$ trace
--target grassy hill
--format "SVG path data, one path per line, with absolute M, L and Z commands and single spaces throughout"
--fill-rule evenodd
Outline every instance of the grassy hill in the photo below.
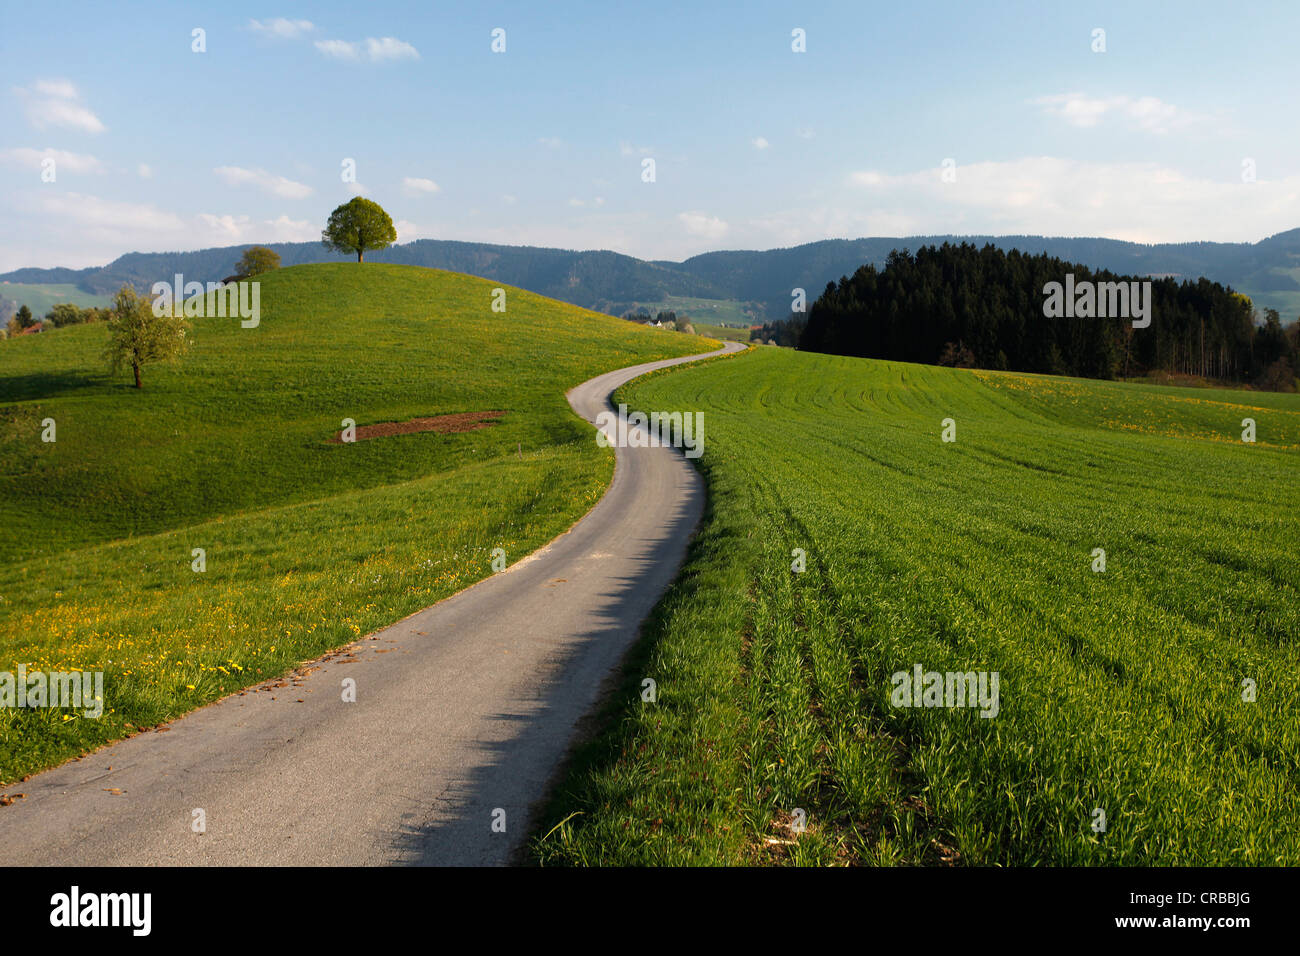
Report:
M 97 744 L 166 720 L 435 602 L 490 573 L 491 549 L 501 546 L 511 564 L 565 529 L 599 498 L 612 472 L 612 452 L 599 448 L 564 400 L 567 388 L 610 368 L 713 348 L 700 338 L 646 328 L 509 288 L 505 314 L 490 311 L 493 282 L 456 274 L 395 265 L 342 263 L 289 268 L 262 277 L 261 326 L 244 330 L 235 319 L 194 319 L 194 346 L 182 366 L 145 368 L 143 391 L 103 371 L 104 325 L 77 326 L 0 343 L 0 606 L 0 670 L 105 670 L 106 715 L 95 721 L 56 710 L 0 710 L 0 783 Z M 505 412 L 497 424 L 467 432 L 405 434 L 344 444 L 330 443 L 345 417 L 366 424 L 484 411 Z M 57 442 L 40 442 L 42 420 L 57 421 Z M 206 572 L 191 570 L 194 548 L 206 549 Z
M 1207 277 L 1251 296 L 1258 308 L 1275 307 L 1289 320 L 1300 314 L 1300 228 L 1251 243 L 1202 242 L 1147 244 L 1100 238 L 944 235 L 823 240 L 783 249 L 708 252 L 682 261 L 647 261 L 608 251 L 586 251 L 422 239 L 370 254 L 373 261 L 446 269 L 493 279 L 589 308 L 620 314 L 642 304 L 666 310 L 683 301 L 692 319 L 733 323 L 748 307 L 762 311 L 755 321 L 784 319 L 789 313 L 793 288 L 803 288 L 812 302 L 826 286 L 869 262 L 881 268 L 891 250 L 965 241 L 1057 257 L 1121 274 Z M 189 280 L 212 281 L 230 275 L 245 246 L 232 246 L 184 252 L 128 253 L 102 268 L 24 268 L 0 275 L 0 279 L 26 283 L 74 283 L 86 291 L 113 294 L 125 281 L 145 292 L 153 281 L 180 272 Z M 346 259 L 315 242 L 271 243 L 286 266 Z
M 681 577 L 655 612 L 600 737 L 582 752 L 533 843 L 544 863 L 1183 864 L 1300 864 L 1300 810 L 1294 798 L 1300 750 L 1300 566 L 1294 558 L 1300 535 L 1300 396 L 1160 387 L 950 369 L 764 349 L 630 383 L 617 398 L 643 410 L 703 410 L 709 429 L 701 465 L 710 485 L 710 507 Z M 892 677 L 919 664 L 927 671 L 999 673 L 1001 709 L 990 719 L 971 709 L 894 707 Z M 657 704 L 639 699 L 645 676 L 658 683 Z M 1247 416 L 1257 422 L 1258 442 L 1240 441 Z M 956 442 L 940 441 L 945 418 L 956 420 Z M 793 549 L 806 550 L 806 572 L 792 572 Z M 806 833 L 791 827 L 797 808 L 806 814 Z M 1106 552 L 1105 572 L 1094 571 L 1096 548 Z

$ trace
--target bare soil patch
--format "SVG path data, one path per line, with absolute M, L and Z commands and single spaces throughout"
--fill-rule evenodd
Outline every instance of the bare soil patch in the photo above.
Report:
M 506 414 L 505 411 L 495 411 L 489 410 L 410 419 L 404 422 L 387 422 L 355 427 L 355 437 L 357 441 L 373 438 L 421 432 L 458 433 L 489 427 Z M 330 438 L 330 443 L 342 443 L 342 430 Z

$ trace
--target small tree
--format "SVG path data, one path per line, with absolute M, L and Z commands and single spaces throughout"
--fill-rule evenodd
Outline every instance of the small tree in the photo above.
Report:
M 264 246 L 251 246 L 245 250 L 235 269 L 235 274 L 242 280 L 280 268 L 282 258 L 273 250 Z
M 391 217 L 376 202 L 360 197 L 356 197 L 331 212 L 326 228 L 322 232 L 322 242 L 327 248 L 344 253 L 356 252 L 359 263 L 363 261 L 364 251 L 383 249 L 395 242 L 397 237 Z
M 118 293 L 110 310 L 108 324 L 110 339 L 104 355 L 114 373 L 124 366 L 130 366 L 133 372 L 136 388 L 142 388 L 140 369 L 145 364 L 153 362 L 175 363 L 187 347 L 188 324 L 171 307 L 161 316 L 156 314 L 148 300 L 138 296 L 130 285 L 124 285 Z
M 36 322 L 29 307 L 25 303 L 17 311 L 14 317 L 20 330 L 32 327 Z
M 73 303 L 57 303 L 46 313 L 45 320 L 51 327 L 57 328 L 86 321 L 84 311 Z

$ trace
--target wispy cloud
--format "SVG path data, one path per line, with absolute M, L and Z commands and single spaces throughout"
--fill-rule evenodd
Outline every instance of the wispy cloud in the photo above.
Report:
M 710 240 L 717 240 L 727 233 L 729 228 L 728 223 L 717 217 L 696 211 L 687 211 L 678 214 L 677 220 L 690 235 Z
M 1300 176 L 1244 184 L 1233 167 L 1221 180 L 1195 176 L 1162 164 L 1147 162 L 1092 162 L 1042 156 L 956 166 L 954 182 L 944 182 L 939 167 L 897 174 L 866 170 L 850 174 L 847 196 L 840 209 L 874 223 L 895 222 L 894 233 L 869 232 L 840 225 L 829 234 L 843 235 L 948 233 L 965 234 L 1095 235 L 1141 242 L 1177 241 L 1221 231 L 1222 222 L 1234 223 L 1233 240 L 1255 239 L 1292 227 L 1300 218 Z
M 440 232 L 428 227 L 421 226 L 409 220 L 402 219 L 394 223 L 398 243 L 406 243 L 425 238 L 435 238 Z
M 409 43 L 390 37 L 378 39 L 369 38 L 365 41 L 367 56 L 371 61 L 414 59 L 419 59 L 419 54 L 415 47 Z
M 208 241 L 232 244 L 251 241 L 280 242 L 308 241 L 319 236 L 319 226 L 305 220 L 292 220 L 286 214 L 272 220 L 255 220 L 246 215 L 222 215 L 199 213 L 197 219 L 203 224 Z
M 1174 129 L 1190 126 L 1201 120 L 1201 116 L 1151 96 L 1135 97 L 1124 95 L 1097 97 L 1075 92 L 1037 97 L 1029 102 L 1040 107 L 1048 114 L 1079 128 L 1094 128 L 1110 117 L 1118 117 L 1131 126 L 1153 133 L 1162 134 Z
M 419 53 L 413 45 L 392 37 L 368 38 L 364 41 L 354 42 L 339 40 L 324 40 L 315 42 L 316 48 L 327 56 L 338 59 L 352 61 L 367 60 L 371 62 L 395 61 L 409 59 L 419 59 Z
M 175 213 L 152 205 L 109 200 L 73 192 L 42 195 L 41 210 L 44 215 L 88 231 L 93 237 L 111 239 L 123 245 L 133 246 L 162 237 L 183 234 L 186 226 L 185 221 Z
M 249 25 L 251 30 L 256 33 L 280 38 L 291 39 L 315 29 L 314 25 L 309 21 L 302 19 L 293 20 L 280 17 L 264 21 L 251 19 Z
M 437 183 L 432 180 L 427 178 L 411 177 L 405 177 L 402 184 L 408 193 L 419 194 L 433 194 L 439 192 L 440 188 Z
M 44 239 L 29 238 L 24 249 L 48 244 L 34 261 L 74 262 L 85 265 L 105 262 L 129 249 L 144 250 L 194 248 L 254 242 L 305 241 L 319 238 L 320 222 L 292 219 L 286 215 L 256 219 L 248 216 L 204 212 L 183 215 L 151 203 L 111 200 L 88 194 L 59 190 L 31 189 L 15 197 L 16 207 L 44 232 Z M 20 258 L 8 257 L 9 264 L 31 261 L 31 252 L 24 252 Z
M 61 127 L 92 133 L 101 133 L 107 128 L 94 113 L 80 101 L 80 95 L 74 84 L 66 80 L 42 80 L 34 83 L 31 88 L 15 87 L 15 93 L 27 102 L 26 111 L 28 119 L 36 128 Z
M 301 199 L 311 195 L 313 191 L 311 187 L 268 172 L 262 169 L 250 169 L 234 166 L 223 166 L 214 169 L 214 173 L 226 183 L 233 186 L 254 185 L 271 194 L 282 198 L 293 199 Z
M 69 171 L 75 173 L 103 173 L 103 166 L 99 159 L 90 154 L 82 154 L 50 148 L 40 150 L 28 147 L 0 150 L 0 157 L 13 164 L 33 169 L 41 169 L 43 161 L 50 159 L 54 160 L 56 171 Z
M 761 151 L 770 148 L 770 143 L 765 137 L 759 136 L 752 139 L 751 143 L 754 148 Z
M 339 59 L 352 60 L 360 59 L 357 44 L 339 40 L 321 40 L 315 42 L 315 48 L 327 56 Z

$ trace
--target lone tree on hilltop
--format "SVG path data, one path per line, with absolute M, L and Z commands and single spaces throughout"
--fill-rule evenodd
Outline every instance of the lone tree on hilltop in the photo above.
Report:
M 255 245 L 245 249 L 241 258 L 235 267 L 235 275 L 241 279 L 245 279 L 280 268 L 281 260 L 280 255 L 268 247 Z
M 383 249 L 395 242 L 397 237 L 391 217 L 375 202 L 360 197 L 356 197 L 332 211 L 322 235 L 322 242 L 328 248 L 345 253 L 356 252 L 359 263 L 363 261 L 364 251 Z
M 124 366 L 130 366 L 134 374 L 135 388 L 142 388 L 140 369 L 145 364 L 155 362 L 177 362 L 187 346 L 188 324 L 170 307 L 160 316 L 146 298 L 139 297 L 130 285 L 124 285 L 118 293 L 109 312 L 108 326 L 110 338 L 104 355 L 114 373 Z

